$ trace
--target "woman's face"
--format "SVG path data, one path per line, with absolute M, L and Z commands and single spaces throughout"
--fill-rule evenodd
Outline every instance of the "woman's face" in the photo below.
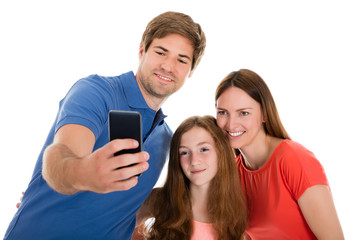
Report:
M 259 103 L 249 96 L 246 92 L 239 88 L 235 87 L 230 87 L 221 94 L 217 101 L 217 125 L 224 130 L 229 138 L 232 148 L 243 149 L 253 144 L 262 137 L 265 133 L 263 126 L 263 118 L 261 108 Z
M 204 129 L 200 127 L 194 127 L 183 134 L 181 140 L 179 149 L 180 161 L 181 166 L 185 175 L 190 181 L 192 186 L 208 186 L 216 174 L 218 169 L 218 162 L 215 142 L 209 133 Z

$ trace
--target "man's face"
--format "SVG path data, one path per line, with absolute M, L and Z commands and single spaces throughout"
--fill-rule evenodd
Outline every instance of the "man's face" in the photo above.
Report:
M 162 38 L 155 38 L 152 42 L 147 51 L 145 52 L 144 46 L 140 46 L 139 56 L 140 62 L 136 77 L 138 83 L 141 91 L 147 103 L 151 102 L 162 103 L 169 96 L 182 87 L 186 78 L 191 76 L 191 69 L 194 49 L 190 41 L 186 38 L 177 34 L 170 34 Z

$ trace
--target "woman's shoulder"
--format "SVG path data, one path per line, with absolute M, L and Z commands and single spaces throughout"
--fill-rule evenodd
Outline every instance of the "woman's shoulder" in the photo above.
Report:
M 305 169 L 310 169 L 317 168 L 322 169 L 321 163 L 319 161 L 316 157 L 314 153 L 301 144 L 297 142 L 292 140 L 286 139 L 281 142 L 278 147 L 274 153 L 274 157 L 277 159 L 279 164 L 285 169 L 298 169 L 296 170 Z
M 295 141 L 289 139 L 285 139 L 279 144 L 275 152 L 273 152 L 279 155 L 283 155 L 297 157 L 303 157 L 308 156 L 312 158 L 316 158 L 315 157 L 314 153 L 309 150 L 303 145 Z

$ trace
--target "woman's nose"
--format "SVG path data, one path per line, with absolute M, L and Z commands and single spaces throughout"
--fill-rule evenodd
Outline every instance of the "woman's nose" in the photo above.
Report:
M 228 131 L 229 130 L 234 130 L 238 128 L 239 124 L 238 119 L 234 118 L 236 117 L 231 116 L 227 119 L 227 123 L 226 123 Z

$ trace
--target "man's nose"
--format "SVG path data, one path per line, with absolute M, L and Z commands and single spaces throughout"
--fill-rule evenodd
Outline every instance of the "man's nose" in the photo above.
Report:
M 170 57 L 166 57 L 161 66 L 166 72 L 168 72 L 172 73 L 174 70 L 176 62 L 176 58 L 175 60 L 174 58 L 169 56 Z

